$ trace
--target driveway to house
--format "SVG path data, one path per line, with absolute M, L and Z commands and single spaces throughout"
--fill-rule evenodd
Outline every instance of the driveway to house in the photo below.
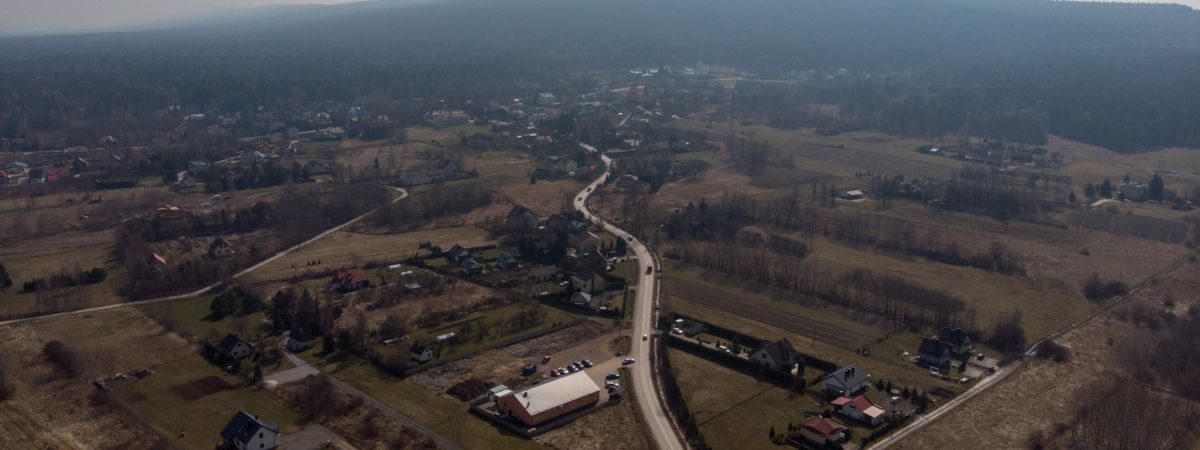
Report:
M 577 195 L 574 207 L 593 223 L 601 224 L 605 230 L 621 239 L 625 239 L 639 262 L 639 278 L 633 315 L 631 356 L 637 361 L 632 365 L 633 381 L 638 387 L 636 398 L 645 423 L 657 447 L 662 450 L 681 450 L 686 448 L 675 430 L 671 419 L 666 413 L 660 400 L 659 388 L 654 382 L 650 357 L 654 330 L 656 316 L 657 284 L 655 276 L 660 266 L 650 249 L 634 236 L 602 219 L 592 211 L 588 205 L 589 196 L 600 187 L 612 170 L 612 159 L 601 154 L 601 158 L 608 170 Z M 580 142 L 581 147 L 588 152 L 598 153 L 596 148 Z M 649 266 L 654 268 L 648 273 L 640 267 Z
M 0 321 L 0 326 L 11 325 L 58 317 L 96 312 L 119 308 L 145 305 L 200 296 L 221 286 L 225 281 L 223 280 L 189 293 L 159 298 L 80 309 L 24 318 Z M 389 187 L 399 194 L 390 202 L 325 231 L 311 238 L 289 248 L 285 249 L 258 263 L 233 275 L 230 279 L 236 279 L 243 276 L 316 241 L 357 222 L 370 215 L 407 197 L 408 191 L 401 188 Z

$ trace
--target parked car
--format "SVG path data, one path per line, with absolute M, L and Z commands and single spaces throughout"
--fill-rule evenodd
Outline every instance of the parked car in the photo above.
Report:
M 619 388 L 619 382 L 615 381 L 606 381 L 605 383 L 606 387 Z
M 560 374 L 561 373 L 557 370 L 553 370 L 550 372 L 550 376 L 553 377 L 558 377 Z
M 645 274 L 651 274 L 653 269 L 652 266 L 647 266 Z
M 589 368 L 593 367 L 593 363 L 589 360 L 583 360 L 582 362 L 584 366 L 584 367 Z
M 611 372 L 606 375 L 606 380 L 616 380 L 620 378 L 620 374 L 613 372 Z
M 541 363 L 543 364 L 547 363 L 551 360 L 551 356 L 550 355 L 546 355 L 542 358 Z
M 623 365 L 628 365 L 633 364 L 635 363 L 635 359 L 631 357 L 626 357 L 622 362 Z
M 643 341 L 647 341 L 648 340 L 648 336 L 647 334 L 643 334 L 642 339 Z
M 940 377 L 941 373 L 939 369 L 935 367 L 931 367 L 929 371 L 929 374 L 933 376 Z

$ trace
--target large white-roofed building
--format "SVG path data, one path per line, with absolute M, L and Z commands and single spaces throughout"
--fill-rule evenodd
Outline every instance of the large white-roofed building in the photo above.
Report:
M 584 371 L 578 372 L 552 379 L 497 398 L 497 408 L 500 412 L 516 418 L 529 427 L 533 427 L 558 417 L 598 403 L 600 398 L 600 388 Z

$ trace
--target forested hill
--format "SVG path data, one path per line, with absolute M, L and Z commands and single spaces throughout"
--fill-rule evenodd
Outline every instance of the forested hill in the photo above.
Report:
M 891 110 L 891 115 L 868 114 L 830 125 L 850 128 L 871 126 L 909 134 L 976 133 L 1036 142 L 1049 132 L 1127 152 L 1167 146 L 1200 146 L 1200 13 L 1181 6 L 992 0 L 447 0 L 414 6 L 381 3 L 296 9 L 273 16 L 172 30 L 0 40 L 0 136 L 61 126 L 69 120 L 125 117 L 169 104 L 237 110 L 257 105 L 283 105 L 385 92 L 397 97 L 459 98 L 500 92 L 515 80 L 542 81 L 577 71 L 706 61 L 741 67 L 766 77 L 779 77 L 796 71 L 844 68 L 857 73 L 902 75 L 857 78 L 852 83 L 814 86 L 804 94 L 854 110 Z

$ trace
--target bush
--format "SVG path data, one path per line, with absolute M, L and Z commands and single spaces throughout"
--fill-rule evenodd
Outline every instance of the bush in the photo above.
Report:
M 56 365 L 61 374 L 70 378 L 75 378 L 82 374 L 85 369 L 84 359 L 76 351 L 60 341 L 55 340 L 51 340 L 44 345 L 42 353 L 46 360 Z
M 1083 293 L 1087 299 L 1094 301 L 1104 300 L 1126 294 L 1129 290 L 1129 286 L 1123 282 L 1117 281 L 1102 281 L 1098 275 L 1094 273 L 1085 282 L 1082 288 Z
M 1071 353 L 1069 349 L 1051 340 L 1045 342 L 1038 348 L 1037 355 L 1039 358 L 1046 359 L 1052 359 L 1054 362 L 1061 363 L 1070 361 Z

